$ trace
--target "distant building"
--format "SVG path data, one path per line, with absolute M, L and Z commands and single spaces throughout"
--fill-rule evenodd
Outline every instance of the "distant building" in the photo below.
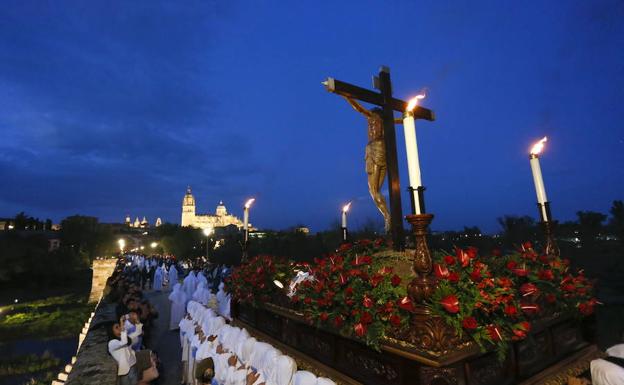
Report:
M 149 221 L 147 220 L 145 216 L 143 216 L 142 220 L 139 220 L 139 219 L 138 215 L 132 223 L 130 215 L 127 215 L 124 222 L 127 227 L 139 229 L 146 229 L 150 227 Z M 155 223 L 155 227 L 162 225 L 162 220 L 158 217 Z
M 306 235 L 307 235 L 310 233 L 310 229 L 306 226 L 299 226 L 294 228 L 294 232 L 298 233 L 302 233 Z
M 196 202 L 190 187 L 188 187 L 182 203 L 181 226 L 188 227 L 192 227 L 204 229 L 209 228 L 213 229 L 225 227 L 233 225 L 239 230 L 243 228 L 243 223 L 239 218 L 228 213 L 226 208 L 221 200 L 216 208 L 215 214 L 196 214 Z M 253 229 L 253 228 L 250 224 L 248 228 Z

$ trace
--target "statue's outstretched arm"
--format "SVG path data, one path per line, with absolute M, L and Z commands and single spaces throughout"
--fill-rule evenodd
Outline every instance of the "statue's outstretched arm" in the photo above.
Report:
M 370 111 L 365 108 L 355 100 L 351 98 L 344 96 L 343 96 L 352 107 L 358 112 L 362 114 L 367 118 L 369 118 L 373 115 Z

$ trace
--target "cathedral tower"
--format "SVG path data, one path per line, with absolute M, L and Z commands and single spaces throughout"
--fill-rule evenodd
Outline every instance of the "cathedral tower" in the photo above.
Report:
M 193 226 L 195 222 L 196 208 L 195 204 L 195 200 L 192 194 L 190 186 L 189 186 L 183 199 L 182 208 L 181 226 Z

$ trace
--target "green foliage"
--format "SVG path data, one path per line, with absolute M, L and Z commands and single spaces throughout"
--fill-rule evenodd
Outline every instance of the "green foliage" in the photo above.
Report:
M 59 366 L 61 364 L 61 360 L 48 351 L 46 351 L 41 355 L 31 354 L 18 356 L 3 360 L 0 360 L 0 378 L 4 376 L 34 373 Z
M 84 300 L 71 295 L 7 306 L 0 308 L 1 314 L 5 316 L 0 319 L 0 340 L 6 341 L 31 337 L 35 338 L 48 339 L 72 336 L 78 334 L 93 307 Z

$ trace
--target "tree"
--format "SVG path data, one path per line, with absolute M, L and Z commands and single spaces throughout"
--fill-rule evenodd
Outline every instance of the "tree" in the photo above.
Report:
M 606 220 L 607 216 L 601 213 L 589 211 L 579 211 L 577 213 L 579 225 L 579 237 L 581 241 L 581 246 L 585 249 L 592 248 L 595 244 L 596 239 L 603 229 L 602 223 Z
M 497 219 L 503 231 L 503 237 L 507 247 L 514 247 L 526 241 L 531 241 L 536 239 L 537 229 L 533 218 L 526 216 L 516 216 L 506 215 L 503 217 Z
M 618 238 L 620 242 L 620 245 L 624 245 L 624 202 L 620 200 L 614 201 L 610 210 L 611 218 L 609 223 L 611 228 L 614 233 Z

